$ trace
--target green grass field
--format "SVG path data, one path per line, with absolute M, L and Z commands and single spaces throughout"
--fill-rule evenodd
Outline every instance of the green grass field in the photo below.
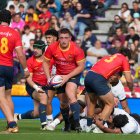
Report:
M 84 133 L 74 133 L 76 132 L 65 133 L 61 132 L 62 125 L 59 125 L 56 130 L 52 132 L 50 131 L 41 131 L 40 129 L 40 125 L 39 120 L 23 120 L 19 122 L 18 125 L 20 129 L 20 132 L 16 134 L 0 134 L 0 140 L 140 140 L 140 135 L 136 135 L 130 134 L 132 135 L 114 134 L 102 134 Z M 6 123 L 4 120 L 0 120 L 0 131 L 4 130 L 5 129 Z

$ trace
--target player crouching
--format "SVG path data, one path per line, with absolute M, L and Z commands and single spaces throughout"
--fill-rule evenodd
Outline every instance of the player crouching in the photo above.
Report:
M 27 78 L 26 89 L 27 92 L 31 97 L 34 101 L 34 110 L 29 111 L 25 113 L 16 115 L 15 113 L 15 119 L 19 120 L 22 119 L 33 119 L 38 117 L 39 116 L 41 124 L 42 131 L 46 129 L 46 123 L 47 125 L 46 118 L 46 113 L 47 95 L 47 80 L 45 74 L 43 70 L 42 64 L 43 60 L 43 55 L 46 46 L 44 42 L 40 40 L 39 40 L 35 42 L 33 46 L 34 51 L 34 55 L 27 60 L 27 65 L 30 72 L 30 76 L 31 77 Z

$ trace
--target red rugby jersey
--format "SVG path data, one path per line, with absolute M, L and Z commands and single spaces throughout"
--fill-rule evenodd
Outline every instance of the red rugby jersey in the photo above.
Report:
M 66 50 L 62 50 L 60 47 L 59 41 L 54 43 L 48 47 L 45 53 L 45 58 L 51 60 L 53 58 L 56 68 L 56 73 L 62 75 L 66 75 L 73 71 L 77 66 L 77 63 L 80 61 L 84 61 L 85 59 L 84 53 L 82 49 L 75 44 L 75 43 L 71 41 L 69 45 L 69 48 Z
M 33 81 L 41 85 L 42 86 L 46 86 L 47 84 L 47 79 L 43 69 L 43 64 L 42 66 L 43 62 L 40 62 L 36 61 L 35 57 L 33 56 L 31 57 L 27 60 L 27 66 L 29 70 L 29 72 L 33 74 L 32 79 Z
M 93 66 L 92 66 L 91 70 L 97 73 L 102 75 L 103 76 L 107 79 L 109 79 L 109 77 L 118 72 L 123 71 L 130 71 L 130 66 L 128 61 L 124 55 L 117 53 L 119 54 L 109 55 L 111 56 L 106 56 L 104 57 L 100 60 Z
M 13 51 L 16 47 L 20 47 L 22 46 L 21 37 L 20 39 L 20 34 L 15 30 L 8 26 L 0 25 L 0 65 L 9 66 L 13 66 Z

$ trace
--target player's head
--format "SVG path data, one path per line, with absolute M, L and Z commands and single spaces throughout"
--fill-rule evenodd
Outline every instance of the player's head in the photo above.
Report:
M 45 37 L 47 42 L 48 47 L 50 45 L 54 42 L 58 40 L 58 33 L 55 29 L 51 29 L 49 31 L 48 29 L 45 33 Z
M 127 57 L 128 57 L 129 61 L 131 58 L 131 53 L 129 49 L 125 48 L 122 49 L 118 52 L 122 54 Z
M 128 117 L 127 116 L 123 114 L 118 114 L 120 115 L 116 115 L 113 119 L 114 126 L 118 128 L 124 127 L 129 121 L 128 122 Z
M 35 42 L 33 46 L 34 51 L 34 55 L 35 57 L 39 57 L 42 56 L 45 50 L 46 44 L 45 45 L 44 41 L 40 40 L 39 40 L 35 41 Z
M 71 31 L 70 33 L 69 29 L 65 28 L 62 28 L 59 32 L 59 36 L 60 46 L 65 49 L 66 48 L 70 47 L 69 46 L 69 42 L 71 41 Z
M 12 16 L 11 15 L 10 11 L 6 10 L 5 8 L 4 10 L 0 11 L 0 23 L 4 22 L 10 24 Z

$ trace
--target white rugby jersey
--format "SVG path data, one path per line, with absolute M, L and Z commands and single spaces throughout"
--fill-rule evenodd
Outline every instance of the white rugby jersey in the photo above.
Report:
M 127 134 L 139 134 L 140 132 L 140 125 L 139 124 L 135 119 L 122 109 L 116 108 L 114 108 L 113 116 L 114 118 L 117 114 L 118 115 L 122 114 L 123 116 L 123 114 L 127 116 L 128 117 L 128 121 L 129 121 L 125 126 L 121 128 L 122 132 L 122 133 Z

